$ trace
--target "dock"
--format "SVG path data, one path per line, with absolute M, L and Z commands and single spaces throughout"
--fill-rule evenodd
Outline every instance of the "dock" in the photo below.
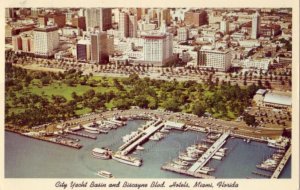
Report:
M 75 135 L 88 138 L 93 139 L 97 139 L 97 137 L 93 135 L 86 134 L 77 132 L 67 131 L 68 135 L 69 134 Z
M 264 177 L 269 178 L 272 176 L 269 174 L 261 173 L 256 171 L 252 171 L 252 174 L 258 175 Z
M 227 138 L 230 134 L 230 132 L 228 131 L 224 133 L 223 133 L 215 143 L 209 148 L 207 150 L 198 160 L 188 169 L 188 172 L 193 173 L 197 173 L 197 171 L 202 169 L 205 165 L 214 155 L 225 143 Z
M 199 178 L 208 179 L 215 179 L 215 177 L 213 176 L 202 173 L 196 172 L 191 172 L 187 170 L 176 168 L 175 168 L 168 164 L 166 164 L 162 166 L 161 169 L 174 172 L 186 175 L 195 177 Z
M 289 159 L 291 155 L 291 145 L 285 154 L 281 161 L 272 175 L 271 178 L 276 179 L 277 179 L 284 168 L 285 165 Z
M 163 124 L 162 120 L 158 120 L 153 123 L 150 124 L 149 127 L 148 127 L 141 132 L 137 137 L 133 138 L 135 140 L 131 140 L 130 143 L 126 143 L 127 147 L 123 145 L 119 148 L 119 151 L 122 146 L 123 151 L 122 149 L 121 153 L 122 155 L 126 155 L 127 154 L 137 147 L 137 146 L 141 144 L 157 131 L 164 127 L 164 122 Z
M 43 137 L 37 137 L 28 135 L 21 133 L 19 134 L 21 135 L 32 138 L 38 140 L 49 142 L 56 144 L 65 146 L 78 149 L 82 148 L 82 145 L 78 144 L 79 143 L 75 143 L 72 141 L 73 142 L 61 141 L 57 141 L 55 137 L 55 139 L 51 138 L 53 139 L 49 138 L 50 139 Z

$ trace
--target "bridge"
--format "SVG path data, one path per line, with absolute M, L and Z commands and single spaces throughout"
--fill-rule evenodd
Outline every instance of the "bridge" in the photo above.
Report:
M 205 166 L 205 165 L 213 156 L 225 143 L 227 138 L 230 134 L 230 131 L 226 131 L 228 132 L 223 133 L 219 139 L 199 158 L 188 170 L 189 173 L 194 173 L 200 170 L 201 170 L 201 168 Z

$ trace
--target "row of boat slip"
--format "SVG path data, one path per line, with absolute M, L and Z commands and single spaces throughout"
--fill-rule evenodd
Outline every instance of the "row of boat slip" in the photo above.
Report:
M 284 150 L 288 145 L 290 143 L 290 139 L 286 137 L 282 137 L 283 136 L 279 137 L 279 138 L 275 140 L 269 139 L 268 142 L 268 146 L 271 147 L 280 149 Z
M 275 171 L 276 168 L 282 159 L 284 155 L 280 153 L 277 152 L 277 153 L 272 154 L 272 156 L 266 160 L 264 161 L 260 164 L 256 165 L 257 168 L 270 171 Z

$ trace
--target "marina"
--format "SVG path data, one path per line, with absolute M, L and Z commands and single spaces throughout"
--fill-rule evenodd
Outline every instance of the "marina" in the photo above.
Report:
M 39 144 L 39 146 L 46 146 L 41 150 L 29 150 L 35 147 L 34 139 L 31 140 L 16 134 L 6 133 L 7 142 L 6 147 L 7 150 L 17 150 L 19 146 L 23 150 L 32 152 L 32 156 L 38 153 L 38 159 L 31 159 L 26 162 L 24 157 L 18 156 L 12 156 L 9 151 L 6 157 L 14 158 L 10 160 L 6 159 L 7 166 L 11 163 L 24 163 L 28 166 L 39 164 L 38 160 L 42 160 L 43 156 L 51 157 L 51 162 L 61 163 L 61 161 L 57 162 L 57 158 L 53 156 L 62 154 L 64 159 L 68 159 L 68 163 L 58 164 L 59 167 L 51 168 L 51 173 L 36 169 L 34 173 L 30 174 L 26 172 L 19 171 L 16 173 L 10 170 L 6 170 L 5 176 L 34 177 L 35 173 L 45 177 L 54 177 L 91 177 L 100 170 L 110 171 L 120 177 L 146 178 L 150 177 L 155 178 L 188 178 L 192 177 L 211 178 L 230 178 L 239 176 L 240 178 L 247 177 L 255 178 L 260 177 L 252 172 L 260 161 L 263 153 L 267 150 L 275 153 L 277 150 L 267 147 L 265 143 L 253 142 L 249 143 L 243 142 L 243 139 L 235 138 L 231 138 L 227 139 L 226 148 L 221 148 L 216 152 L 226 152 L 226 157 L 223 157 L 222 161 L 210 159 L 208 165 L 211 171 L 206 170 L 206 166 L 192 175 L 188 170 L 191 165 L 181 161 L 173 164 L 165 165 L 180 152 L 187 150 L 187 147 L 194 147 L 196 141 L 201 142 L 205 139 L 206 134 L 201 132 L 185 131 L 175 131 L 169 132 L 167 136 L 159 142 L 155 141 L 145 141 L 143 144 L 143 151 L 137 151 L 134 156 L 130 153 L 126 156 L 143 159 L 141 167 L 133 167 L 127 164 L 118 163 L 114 160 L 110 160 L 94 159 L 91 155 L 92 149 L 96 147 L 107 147 L 116 152 L 123 145 L 122 138 L 125 135 L 137 130 L 143 125 L 145 121 L 129 121 L 127 126 L 114 130 L 107 134 L 99 134 L 97 139 L 92 141 L 88 138 L 77 136 L 83 146 L 80 150 L 73 151 L 69 151 L 62 147 L 57 147 L 48 143 Z M 290 160 L 284 168 L 279 178 L 290 176 Z M 11 144 L 9 138 L 12 134 L 15 140 L 19 139 L 23 141 L 22 146 L 18 142 Z M 248 165 L 241 171 L 236 165 Z M 64 172 L 71 167 L 74 173 Z M 51 152 L 51 155 L 42 153 L 43 150 Z M 27 142 L 32 145 L 25 148 Z M 129 166 L 132 173 L 128 174 Z M 213 145 L 206 144 L 209 147 Z M 135 148 L 140 149 L 137 145 Z M 21 170 L 23 167 L 18 166 Z M 7 148 L 13 146 L 15 148 Z M 225 172 L 229 170 L 233 172 Z M 213 175 L 208 173 L 213 172 Z M 70 134 L 70 137 L 74 136 Z

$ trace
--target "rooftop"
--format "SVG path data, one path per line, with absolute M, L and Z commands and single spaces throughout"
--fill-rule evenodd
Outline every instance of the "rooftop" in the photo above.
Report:
M 278 104 L 282 105 L 291 106 L 292 104 L 292 100 L 291 96 L 278 94 L 276 93 L 268 93 L 265 95 L 264 102 L 269 103 Z

